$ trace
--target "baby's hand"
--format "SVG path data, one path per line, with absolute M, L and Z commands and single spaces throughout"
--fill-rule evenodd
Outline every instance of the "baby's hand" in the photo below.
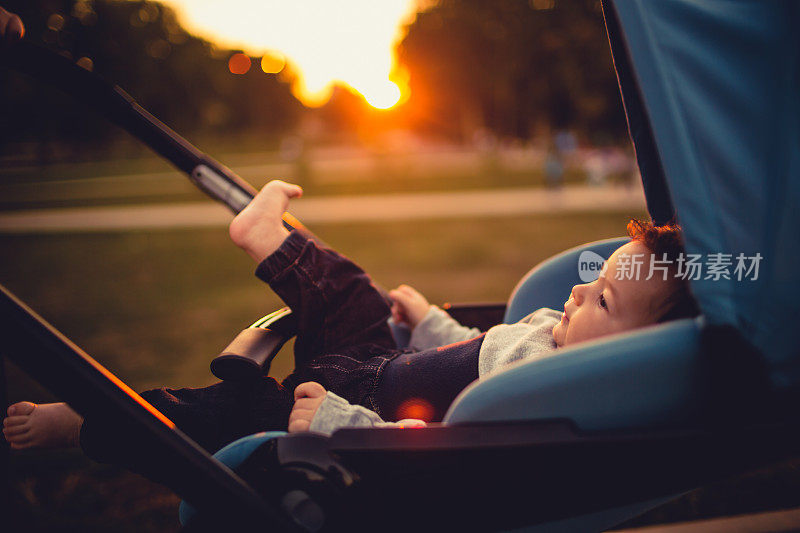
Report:
M 319 383 L 313 382 L 306 382 L 297 386 L 294 392 L 295 402 L 289 418 L 288 432 L 299 432 L 308 431 L 312 420 L 316 412 L 326 397 L 326 391 Z
M 407 285 L 401 285 L 395 289 L 390 291 L 389 295 L 393 302 L 391 310 L 393 319 L 397 322 L 407 324 L 412 330 L 423 319 L 428 312 L 431 306 L 425 297 L 413 288 Z
M 24 35 L 24 27 L 20 18 L 16 15 L 7 11 L 0 6 L 0 46 L 10 44 L 21 39 Z

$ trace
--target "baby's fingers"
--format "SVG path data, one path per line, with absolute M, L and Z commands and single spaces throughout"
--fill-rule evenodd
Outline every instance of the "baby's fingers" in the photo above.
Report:
M 399 286 L 397 290 L 400 291 L 406 295 L 409 296 L 421 295 L 421 293 L 412 287 L 406 284 L 403 284 Z
M 312 413 L 315 413 L 321 402 L 318 398 L 310 398 L 302 398 L 296 401 L 293 407 L 293 411 L 308 411 Z
M 394 302 L 402 307 L 407 305 L 411 299 L 410 295 L 405 291 L 401 290 L 402 286 L 390 291 L 389 294 L 390 297 Z
M 290 420 L 288 427 L 288 433 L 301 432 L 308 431 L 310 427 L 310 421 L 306 419 L 296 419 L 294 420 Z
M 428 305 L 429 303 L 427 299 L 422 293 L 411 287 L 407 285 L 404 285 L 399 288 L 409 304 L 410 305 Z
M 294 397 L 296 401 L 302 398 L 318 398 L 326 395 L 326 391 L 324 387 L 318 383 L 314 382 L 306 382 L 296 386 L 294 393 Z
M 411 302 L 408 296 L 395 290 L 389 292 L 390 299 L 392 300 L 392 305 L 391 309 L 392 313 L 395 318 L 404 318 Z
M 392 320 L 393 319 L 395 323 L 402 324 L 408 324 L 409 320 L 406 312 L 404 308 L 397 305 L 393 305 L 391 309 Z

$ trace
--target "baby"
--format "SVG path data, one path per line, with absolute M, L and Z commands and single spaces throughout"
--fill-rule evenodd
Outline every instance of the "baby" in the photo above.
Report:
M 627 225 L 632 241 L 618 248 L 607 261 L 598 279 L 590 283 L 574 286 L 562 312 L 545 308 L 537 310 L 516 324 L 495 326 L 486 332 L 478 357 L 479 376 L 483 377 L 515 361 L 550 356 L 556 348 L 673 319 L 698 316 L 699 310 L 688 289 L 688 284 L 676 275 L 676 260 L 683 251 L 680 230 L 677 225 L 654 226 L 650 223 L 633 220 Z M 384 423 L 376 413 L 359 406 L 352 406 L 316 382 L 302 383 L 296 390 L 297 400 L 290 416 L 289 431 L 312 431 L 329 434 L 341 427 L 391 426 L 420 427 L 426 425 L 423 420 L 405 419 L 395 423 Z M 430 304 L 423 295 L 407 285 L 403 285 L 389 293 L 393 301 L 392 317 L 396 322 L 405 324 L 412 330 L 411 347 L 419 350 L 476 337 L 480 332 L 460 325 L 440 309 Z M 650 269 L 653 257 L 659 262 L 667 258 L 665 271 L 658 270 L 662 263 L 654 264 L 652 275 Z M 640 261 L 638 276 L 634 275 L 632 265 Z M 625 271 L 619 267 L 624 261 L 630 274 L 616 275 Z
M 343 426 L 376 426 L 391 424 L 382 420 L 412 419 L 410 426 L 440 420 L 455 397 L 470 383 L 513 362 L 555 355 L 558 348 L 676 318 L 698 315 L 697 307 L 684 280 L 674 276 L 675 260 L 682 249 L 679 228 L 632 221 L 627 228 L 633 240 L 614 251 L 598 280 L 573 287 L 562 312 L 543 307 L 515 324 L 497 325 L 484 333 L 462 326 L 408 285 L 390 292 L 391 307 L 375 288 L 366 274 L 348 259 L 307 239 L 300 231 L 287 232 L 280 221 L 291 199 L 302 195 L 300 187 L 276 180 L 268 183 L 256 197 L 231 223 L 230 235 L 234 243 L 247 252 L 258 265 L 256 272 L 294 311 L 298 323 L 294 372 L 281 383 L 267 376 L 248 384 L 224 382 L 200 389 L 160 389 L 142 392 L 142 396 L 202 446 L 212 452 L 241 436 L 267 430 L 314 431 L 329 433 Z M 152 458 L 138 457 L 137 435 L 114 420 L 85 420 L 63 403 L 38 405 L 21 401 L 9 407 L 2 432 L 13 448 L 81 446 L 86 454 L 96 460 L 122 464 L 137 471 Z M 411 348 L 398 350 L 386 321 L 389 317 L 412 328 Z M 614 275 L 630 257 L 641 257 L 641 275 L 628 279 Z M 672 260 L 669 272 L 648 276 L 652 255 Z

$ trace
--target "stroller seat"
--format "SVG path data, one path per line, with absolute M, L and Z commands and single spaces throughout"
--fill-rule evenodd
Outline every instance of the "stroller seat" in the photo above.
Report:
M 449 426 L 542 419 L 570 419 L 583 430 L 607 430 L 645 425 L 664 426 L 686 420 L 697 400 L 694 390 L 699 332 L 699 320 L 682 320 L 676 322 L 591 342 L 568 349 L 560 349 L 557 357 L 515 364 L 491 377 L 475 382 L 461 393 L 447 413 L 442 425 Z M 559 308 L 574 285 L 588 281 L 578 262 L 587 257 L 605 260 L 621 245 L 628 242 L 629 238 L 613 238 L 590 243 L 570 249 L 542 262 L 525 275 L 513 290 L 506 307 L 505 322 L 514 322 L 539 307 Z M 281 432 L 265 432 L 245 437 L 230 444 L 214 455 L 227 466 L 236 470 L 265 442 L 285 434 Z M 180 513 L 182 523 L 187 523 L 195 514 L 194 509 L 183 503 Z M 663 501 L 659 499 L 643 503 L 640 512 Z M 576 381 L 587 393 L 582 395 L 573 394 Z M 617 516 L 605 519 L 609 525 L 615 523 Z M 627 506 L 622 514 L 631 515 L 631 509 Z

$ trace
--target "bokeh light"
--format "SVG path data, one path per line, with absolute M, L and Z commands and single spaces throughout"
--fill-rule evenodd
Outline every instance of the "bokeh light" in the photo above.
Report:
M 237 75 L 241 75 L 246 74 L 249 70 L 251 66 L 251 62 L 250 58 L 246 55 L 242 53 L 236 53 L 231 56 L 228 63 L 229 68 L 230 72 Z
M 91 58 L 87 57 L 83 57 L 79 58 L 76 63 L 79 66 L 90 72 L 93 71 L 93 62 Z
M 134 27 L 143 27 L 149 23 L 156 21 L 158 19 L 160 12 L 158 7 L 154 4 L 146 4 L 131 15 L 130 24 Z
M 154 58 L 163 60 L 168 57 L 171 51 L 171 46 L 166 40 L 162 39 L 156 39 L 148 44 L 147 49 L 147 54 Z
M 97 16 L 89 2 L 81 0 L 75 3 L 72 10 L 72 16 L 78 19 L 82 25 L 87 26 L 94 25 L 97 21 Z
M 286 65 L 286 61 L 283 55 L 278 52 L 271 52 L 263 55 L 261 62 L 262 71 L 268 74 L 276 74 L 282 71 Z
M 419 398 L 410 398 L 402 403 L 398 408 L 396 418 L 399 419 L 418 419 L 429 423 L 433 418 L 434 411 L 432 405 L 426 400 Z
M 48 17 L 47 24 L 47 28 L 54 31 L 59 31 L 64 28 L 65 21 L 64 17 L 60 14 L 54 13 Z

